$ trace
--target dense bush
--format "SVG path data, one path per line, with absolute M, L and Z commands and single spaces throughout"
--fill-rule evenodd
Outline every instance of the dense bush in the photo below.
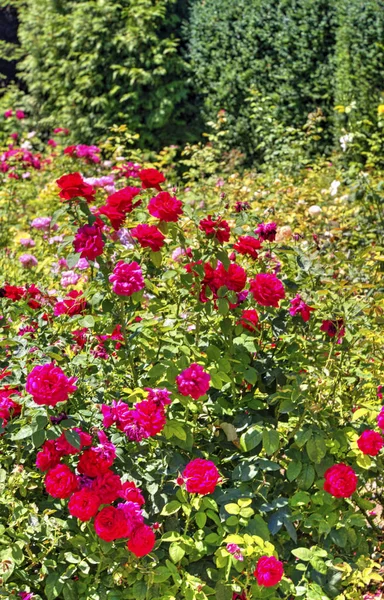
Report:
M 141 133 L 141 145 L 157 147 L 193 138 L 193 128 L 186 125 L 194 111 L 189 99 L 186 65 L 180 55 L 178 33 L 180 19 L 175 0 L 123 0 L 119 2 L 108 0 L 37 0 L 27 0 L 19 6 L 19 36 L 25 56 L 20 66 L 20 75 L 27 85 L 33 112 L 38 117 L 43 128 L 66 127 L 72 132 L 73 138 L 83 142 L 93 140 L 110 125 L 124 123 L 133 131 Z
M 178 187 L 172 167 L 164 174 L 122 158 L 123 147 L 109 140 L 102 156 L 95 146 L 62 150 L 63 131 L 46 146 L 19 115 L 19 137 L 1 153 L 0 224 L 1 241 L 0 396 L 0 595 L 27 600 L 248 600 L 252 598 L 320 600 L 370 600 L 381 585 L 383 485 L 382 330 L 384 298 L 382 286 L 383 245 L 382 186 L 365 174 L 344 184 L 332 167 L 308 170 L 298 185 L 284 175 L 271 180 L 251 172 L 241 177 L 236 172 L 217 177 L 217 156 L 211 146 L 188 149 L 187 188 Z M 157 155 L 154 165 L 173 163 L 171 149 Z M 199 166 L 205 179 L 197 180 Z
M 189 33 L 189 46 L 197 93 L 203 97 L 206 114 L 212 117 L 220 108 L 227 111 L 232 135 L 228 142 L 245 150 L 248 155 L 263 158 L 264 154 L 259 145 L 264 139 L 255 129 L 252 120 L 252 111 L 247 100 L 252 89 L 264 95 L 274 94 L 276 98 L 276 118 L 282 127 L 291 126 L 301 127 L 305 123 L 307 114 L 320 107 L 328 118 L 332 112 L 333 96 L 331 83 L 333 71 L 333 58 L 335 31 L 333 3 L 328 1 L 303 0 L 272 2 L 268 0 L 253 0 L 234 3 L 229 0 L 195 1 L 192 6 Z
M 195 75 L 196 91 L 203 98 L 205 114 L 210 118 L 220 109 L 226 109 L 230 134 L 228 143 L 239 147 L 248 155 L 261 161 L 270 160 L 275 150 L 275 139 L 283 140 L 282 130 L 294 126 L 300 137 L 308 115 L 321 111 L 323 116 L 322 131 L 315 144 L 306 149 L 307 156 L 331 147 L 335 133 L 337 138 L 345 131 L 345 120 L 334 113 L 334 105 L 357 105 L 353 116 L 361 128 L 364 117 L 373 116 L 384 90 L 382 66 L 383 60 L 384 4 L 379 0 L 373 0 L 363 4 L 359 1 L 301 0 L 256 0 L 234 3 L 229 0 L 196 0 L 192 6 L 188 36 L 192 69 Z M 253 90 L 259 97 L 255 121 L 255 102 L 247 101 Z M 260 118 L 265 122 L 266 127 L 256 128 Z M 274 98 L 272 110 L 268 101 L 270 97 Z

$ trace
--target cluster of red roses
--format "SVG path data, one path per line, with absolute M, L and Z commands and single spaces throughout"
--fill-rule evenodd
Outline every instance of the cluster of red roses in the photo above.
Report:
M 69 499 L 68 508 L 70 514 L 82 521 L 89 521 L 94 518 L 94 526 L 96 534 L 105 541 L 110 542 L 120 539 L 128 539 L 127 548 L 140 558 L 151 551 L 155 542 L 155 536 L 152 528 L 145 524 L 141 508 L 145 501 L 140 490 L 132 481 L 122 482 L 119 476 L 111 470 L 116 454 L 116 449 L 103 432 L 98 431 L 99 445 L 92 446 L 92 437 L 77 427 L 71 432 L 76 432 L 79 438 L 79 450 L 69 443 L 64 432 L 58 439 L 46 441 L 37 456 L 36 464 L 39 469 L 47 472 L 45 479 L 45 488 L 48 494 L 57 499 Z M 78 455 L 77 476 L 68 465 L 60 463 L 64 456 Z M 119 499 L 125 500 L 115 507 L 111 504 Z

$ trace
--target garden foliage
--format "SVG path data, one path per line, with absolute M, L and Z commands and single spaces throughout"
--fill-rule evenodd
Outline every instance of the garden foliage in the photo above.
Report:
M 103 146 L 66 146 L 67 131 L 57 127 L 47 144 L 29 129 L 27 115 L 10 106 L 5 120 L 19 130 L 0 153 L 2 185 L 0 193 L 1 242 L 0 485 L 0 593 L 7 598 L 41 599 L 232 600 L 262 599 L 357 600 L 372 598 L 381 586 L 384 427 L 382 330 L 384 301 L 382 282 L 383 249 L 382 184 L 367 174 L 352 177 L 324 164 L 305 172 L 299 184 L 283 174 L 277 179 L 251 173 L 214 173 L 218 165 L 213 146 L 189 148 L 184 184 L 176 179 L 172 149 L 164 150 L 150 164 L 139 151 L 131 161 L 120 130 Z

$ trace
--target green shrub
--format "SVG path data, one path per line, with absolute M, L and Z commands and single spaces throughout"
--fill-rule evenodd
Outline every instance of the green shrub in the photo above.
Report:
M 326 116 L 332 114 L 333 100 L 330 82 L 332 78 L 335 25 L 333 5 L 329 0 L 281 0 L 275 3 L 268 0 L 244 0 L 234 3 L 229 0 L 199 0 L 192 5 L 189 32 L 189 50 L 197 91 L 203 97 L 205 114 L 211 118 L 220 109 L 225 109 L 232 135 L 229 141 L 245 150 L 250 157 L 262 159 L 264 155 L 261 151 L 251 123 L 253 108 L 245 101 L 253 88 L 261 94 L 260 102 L 265 104 L 261 96 L 277 95 L 275 115 L 281 126 L 303 126 L 309 113 L 321 107 Z
M 142 145 L 160 147 L 166 143 L 174 143 L 193 138 L 193 131 L 185 126 L 185 119 L 190 120 L 193 110 L 188 98 L 188 87 L 185 61 L 180 57 L 178 31 L 180 19 L 177 13 L 175 0 L 122 0 L 118 3 L 111 0 L 27 0 L 19 9 L 19 36 L 26 55 L 20 66 L 21 76 L 27 85 L 35 113 L 44 128 L 69 127 L 75 139 L 85 142 L 95 138 L 110 125 L 126 123 L 131 131 L 140 132 Z

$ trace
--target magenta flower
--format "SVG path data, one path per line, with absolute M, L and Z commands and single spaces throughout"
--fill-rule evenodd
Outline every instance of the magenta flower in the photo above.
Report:
M 290 299 L 291 307 L 289 310 L 290 315 L 293 316 L 300 314 L 304 322 L 309 321 L 310 317 L 310 313 L 316 309 L 309 306 L 304 302 L 299 294 L 297 294 L 296 297 L 291 300 Z
M 39 405 L 45 405 L 53 407 L 60 402 L 66 401 L 71 393 L 77 390 L 75 384 L 78 378 L 72 377 L 68 378 L 60 367 L 54 365 L 54 363 L 47 363 L 47 364 L 35 366 L 32 371 L 28 374 L 26 384 L 26 391 L 31 394 L 35 403 Z
M 179 393 L 185 396 L 190 396 L 196 400 L 205 395 L 210 386 L 210 375 L 204 371 L 203 367 L 195 363 L 193 363 L 186 369 L 176 377 L 176 380 Z
M 35 228 L 36 229 L 45 231 L 49 229 L 52 218 L 50 217 L 36 217 L 31 223 L 31 227 Z
M 113 274 L 109 276 L 109 280 L 113 285 L 113 290 L 117 295 L 126 296 L 130 296 L 134 293 L 139 291 L 145 287 L 145 285 L 140 265 L 136 262 L 126 263 L 121 260 L 116 265 L 113 271 Z

